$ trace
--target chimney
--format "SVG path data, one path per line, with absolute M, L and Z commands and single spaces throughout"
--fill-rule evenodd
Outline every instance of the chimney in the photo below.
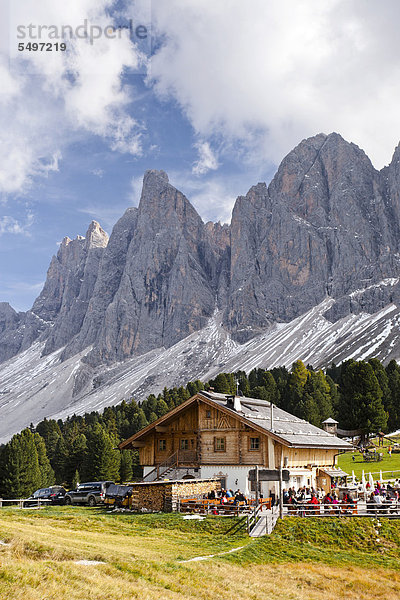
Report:
M 226 406 L 227 404 L 227 407 L 238 412 L 242 412 L 240 397 L 233 395 L 227 395 L 226 397 L 227 401 Z

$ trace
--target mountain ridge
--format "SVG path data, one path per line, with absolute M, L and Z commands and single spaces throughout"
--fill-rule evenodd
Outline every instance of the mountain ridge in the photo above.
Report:
M 85 237 L 65 238 L 50 263 L 45 284 L 29 312 L 17 313 L 8 303 L 0 303 L 0 363 L 14 359 L 34 345 L 39 343 L 42 360 L 57 353 L 57 361 L 64 364 L 78 356 L 79 362 L 68 402 L 80 397 L 100 374 L 116 365 L 145 356 L 162 348 L 167 350 L 197 334 L 201 336 L 216 313 L 221 331 L 239 348 L 258 339 L 277 324 L 291 324 L 328 300 L 323 318 L 334 327 L 344 319 L 351 325 L 353 316 L 381 314 L 388 307 L 400 305 L 400 144 L 395 150 L 391 163 L 380 171 L 376 170 L 364 151 L 335 133 L 317 135 L 302 141 L 283 160 L 269 185 L 261 182 L 251 187 L 246 196 L 239 196 L 233 206 L 231 224 L 205 223 L 187 198 L 171 184 L 165 171 L 147 170 L 138 207 L 129 207 L 115 225 L 109 237 L 95 220 L 90 224 Z M 397 356 L 397 324 L 392 324 L 389 356 Z M 350 349 L 337 352 L 338 358 L 352 354 Z M 333 350 L 324 354 L 335 359 Z

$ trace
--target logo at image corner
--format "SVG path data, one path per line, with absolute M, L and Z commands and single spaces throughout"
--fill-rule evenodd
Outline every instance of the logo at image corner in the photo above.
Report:
M 38 24 L 30 23 L 27 25 L 21 24 L 17 25 L 17 39 L 29 42 L 45 40 L 49 42 L 63 40 L 86 39 L 92 46 L 96 40 L 103 38 L 112 39 L 121 39 L 123 35 L 128 34 L 131 40 L 137 42 L 142 42 L 148 40 L 149 35 L 149 31 L 147 26 L 143 24 L 137 24 L 131 19 L 121 25 L 108 24 L 104 27 L 97 24 L 89 23 L 88 19 L 84 19 L 84 22 L 74 27 L 70 25 Z

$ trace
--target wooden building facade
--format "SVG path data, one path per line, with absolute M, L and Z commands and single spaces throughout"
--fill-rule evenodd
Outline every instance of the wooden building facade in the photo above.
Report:
M 249 470 L 256 465 L 270 469 L 277 469 L 281 465 L 290 471 L 291 480 L 289 485 L 316 485 L 319 467 L 333 467 L 337 453 L 351 448 L 350 444 L 264 401 L 252 398 L 236 397 L 202 391 L 120 444 L 120 449 L 138 448 L 145 480 L 178 479 L 185 476 L 219 478 L 223 487 L 241 489 L 247 493 L 251 492 L 248 479 Z M 274 483 L 262 490 L 266 494 L 274 490 Z

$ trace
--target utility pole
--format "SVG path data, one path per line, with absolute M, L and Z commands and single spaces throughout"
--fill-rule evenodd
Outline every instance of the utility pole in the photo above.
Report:
M 257 464 L 256 466 L 256 508 L 258 507 L 259 501 L 259 468 Z
M 283 516 L 283 472 L 282 474 L 283 466 L 283 446 L 281 446 L 280 462 L 279 471 L 279 516 L 282 520 Z

